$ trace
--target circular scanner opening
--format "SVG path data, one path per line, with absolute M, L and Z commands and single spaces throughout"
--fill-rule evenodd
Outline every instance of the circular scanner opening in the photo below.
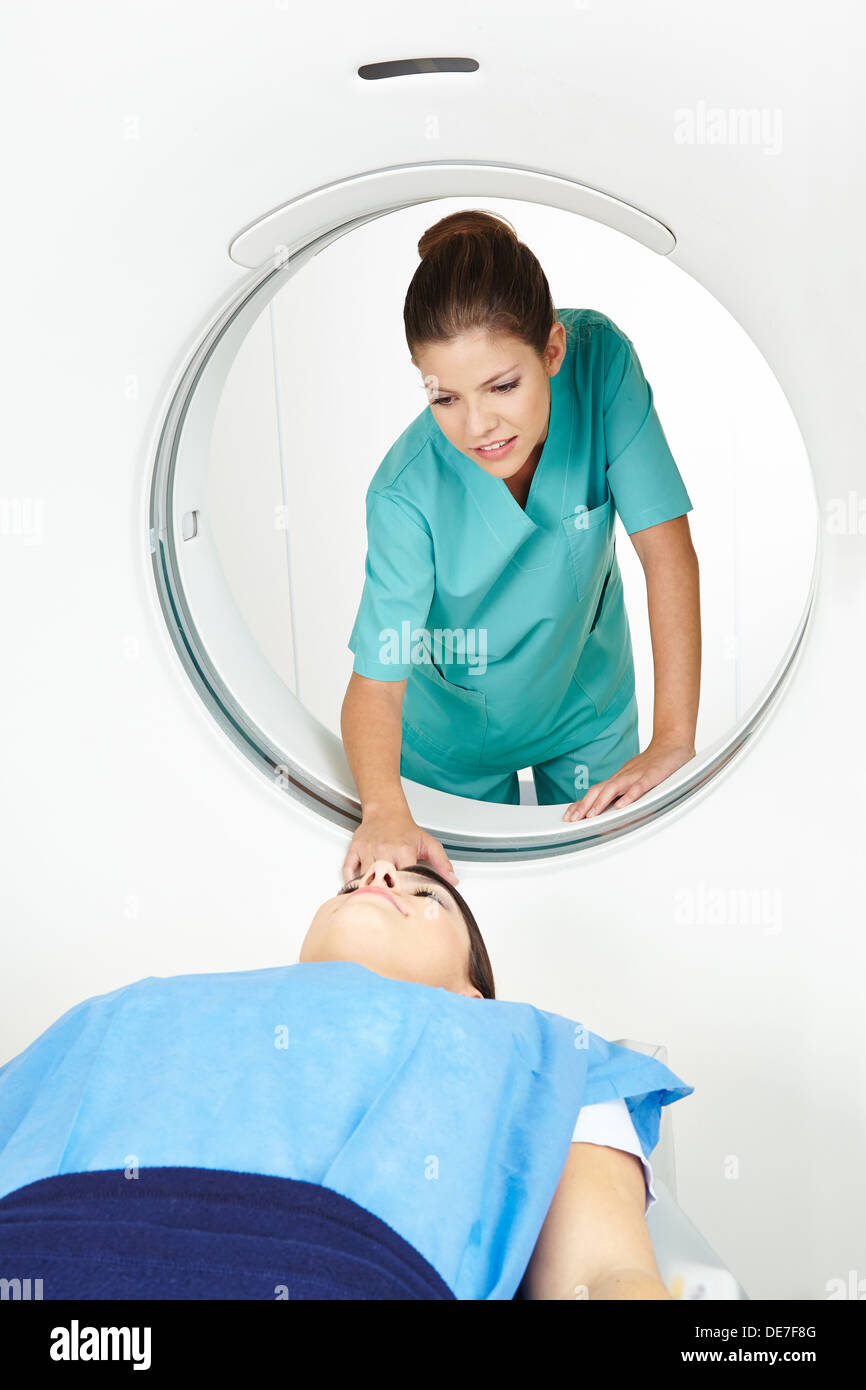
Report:
M 364 582 L 366 488 L 386 451 L 428 401 L 403 336 L 402 303 L 417 262 L 417 241 L 427 226 L 453 210 L 478 206 L 506 216 L 541 261 L 557 307 L 597 309 L 613 320 L 634 343 L 666 435 L 693 504 L 688 520 L 700 565 L 703 641 L 701 699 L 694 760 L 631 806 L 571 824 L 560 821 L 564 807 L 536 806 L 530 770 L 522 769 L 520 807 L 457 798 L 405 780 L 412 813 L 457 859 L 525 859 L 580 850 L 619 837 L 684 804 L 732 762 L 767 716 L 792 670 L 812 605 L 818 531 L 815 492 L 803 441 L 779 383 L 749 337 L 711 294 L 670 260 L 608 225 L 538 200 L 491 196 L 482 189 L 475 196 L 437 197 L 374 211 L 281 242 L 268 262 L 251 273 L 192 351 L 165 415 L 154 471 L 150 521 L 154 571 L 168 628 L 195 688 L 234 743 L 278 788 L 351 831 L 361 811 L 339 736 L 340 707 L 354 662 L 347 645 Z M 643 570 L 619 517 L 615 539 L 634 651 L 641 749 L 652 734 L 653 667 Z

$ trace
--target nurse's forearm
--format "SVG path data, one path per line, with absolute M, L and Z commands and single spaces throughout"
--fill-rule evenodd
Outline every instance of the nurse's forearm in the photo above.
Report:
M 690 546 L 674 553 L 661 556 L 645 565 L 649 618 L 654 664 L 654 703 L 653 742 L 694 745 L 700 694 L 701 648 L 701 631 L 698 559 Z
M 341 714 L 341 730 L 346 754 L 359 795 L 363 813 L 385 809 L 409 809 L 400 779 L 400 760 L 402 741 L 402 701 L 407 681 L 387 682 L 364 678 L 353 672 L 343 702 Z

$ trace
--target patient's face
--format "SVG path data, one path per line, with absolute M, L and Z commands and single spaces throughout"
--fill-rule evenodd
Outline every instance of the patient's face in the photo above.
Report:
M 390 861 L 378 860 L 363 876 L 349 881 L 338 894 L 324 902 L 315 915 L 303 943 L 299 959 L 301 963 L 320 961 L 353 961 L 385 977 L 444 988 L 467 996 L 482 997 L 468 979 L 469 933 L 460 908 L 447 889 L 410 869 L 398 870 Z

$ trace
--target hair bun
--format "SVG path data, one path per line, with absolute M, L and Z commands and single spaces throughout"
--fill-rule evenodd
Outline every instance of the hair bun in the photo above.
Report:
M 510 241 L 519 242 L 515 229 L 507 220 L 495 214 L 473 209 L 453 213 L 441 219 L 425 231 L 418 244 L 418 253 L 422 261 L 451 238 L 460 234 L 479 237 L 495 237 L 505 234 Z
M 428 344 L 449 343 L 467 332 L 516 337 L 527 344 L 546 366 L 545 351 L 558 316 L 542 266 L 508 219 L 476 207 L 446 215 L 425 230 L 417 244 L 420 258 L 405 297 L 403 315 L 405 338 L 413 361 Z

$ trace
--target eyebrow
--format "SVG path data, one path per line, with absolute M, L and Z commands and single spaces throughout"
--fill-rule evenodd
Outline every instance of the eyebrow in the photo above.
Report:
M 481 384 L 478 389 L 481 389 L 496 382 L 499 378 L 519 368 L 519 362 L 508 368 L 501 371 Z M 441 395 L 447 395 L 460 394 L 447 388 L 440 388 L 436 394 Z

